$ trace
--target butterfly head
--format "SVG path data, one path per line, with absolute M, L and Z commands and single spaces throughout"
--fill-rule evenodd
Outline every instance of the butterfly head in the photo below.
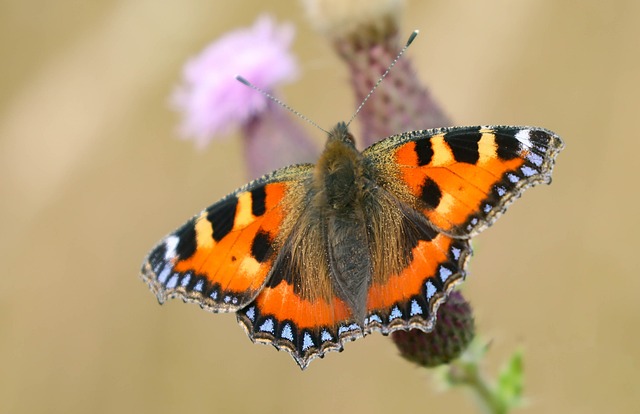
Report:
M 336 141 L 344 143 L 350 146 L 355 148 L 355 140 L 353 136 L 348 129 L 348 125 L 344 122 L 339 122 L 328 134 L 328 142 L 334 142 Z

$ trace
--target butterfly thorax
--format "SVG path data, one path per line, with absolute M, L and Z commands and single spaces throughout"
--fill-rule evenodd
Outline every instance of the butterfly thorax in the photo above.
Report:
M 326 250 L 328 254 L 329 274 L 333 286 L 338 295 L 351 309 L 354 317 L 361 321 L 365 316 L 367 290 L 372 278 L 372 266 L 369 245 L 366 216 L 363 204 L 368 188 L 368 180 L 365 172 L 362 155 L 355 147 L 354 139 L 344 123 L 339 123 L 329 134 L 325 148 L 315 168 L 314 179 L 314 206 L 316 219 L 320 221 Z
M 315 168 L 314 181 L 314 186 L 318 194 L 316 203 L 319 207 L 332 209 L 338 212 L 353 205 L 359 201 L 364 184 L 362 174 L 362 154 L 355 148 L 354 139 L 344 123 L 339 123 L 329 134 L 325 148 Z

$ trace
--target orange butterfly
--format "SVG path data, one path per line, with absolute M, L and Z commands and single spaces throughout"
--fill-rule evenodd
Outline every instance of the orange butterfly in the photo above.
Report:
M 429 333 L 434 327 L 437 309 L 455 285 L 465 277 L 465 265 L 471 253 L 469 239 L 491 225 L 525 189 L 539 183 L 550 183 L 554 159 L 564 145 L 557 135 L 543 128 L 507 126 L 459 127 L 409 132 L 386 138 L 359 153 L 345 123 L 339 123 L 329 134 L 326 146 L 316 165 L 306 164 L 282 168 L 242 187 L 206 209 L 165 238 L 150 253 L 142 266 L 142 276 L 161 303 L 176 296 L 214 312 L 236 312 L 238 320 L 253 341 L 273 344 L 276 348 L 288 350 L 303 370 L 316 357 L 343 348 L 344 343 L 377 330 L 386 335 L 396 330 L 418 329 Z

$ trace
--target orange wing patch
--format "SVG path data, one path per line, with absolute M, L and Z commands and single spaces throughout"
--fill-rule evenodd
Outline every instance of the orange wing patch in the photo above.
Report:
M 283 206 L 279 204 L 285 194 L 286 184 L 274 183 L 252 191 L 243 192 L 223 203 L 203 211 L 195 220 L 196 249 L 192 255 L 186 258 L 175 260 L 174 270 L 183 273 L 192 272 L 203 275 L 210 284 L 217 284 L 222 292 L 233 292 L 232 299 L 237 296 L 253 296 L 263 285 L 273 262 L 272 255 L 272 246 L 284 217 Z
M 311 360 L 329 351 L 342 350 L 344 341 L 357 338 L 363 335 L 361 324 L 353 320 L 352 311 L 344 301 L 337 296 L 333 290 L 325 297 L 320 295 L 306 299 L 301 291 L 301 278 L 328 277 L 326 273 L 319 272 L 314 275 L 308 274 L 297 274 L 295 266 L 286 261 L 276 264 L 269 281 L 253 302 L 237 312 L 238 320 L 253 341 L 273 344 L 276 348 L 288 351 L 303 370 Z M 289 252 L 281 252 L 281 259 L 288 256 Z M 330 282 L 324 285 L 331 286 Z
M 237 310 L 251 301 L 265 285 L 277 254 L 279 238 L 283 230 L 282 225 L 286 215 L 291 213 L 286 203 L 286 197 L 299 183 L 295 181 L 280 181 L 264 183 L 264 179 L 250 184 L 204 210 L 162 241 L 149 255 L 143 266 L 143 277 L 155 292 L 160 302 L 177 295 L 188 301 L 195 302 L 214 312 Z
M 312 329 L 322 326 L 331 326 L 336 325 L 340 321 L 348 320 L 350 316 L 350 311 L 346 305 L 342 300 L 335 298 L 330 302 L 321 299 L 317 299 L 313 301 L 303 299 L 295 293 L 293 287 L 285 281 L 281 281 L 277 286 L 265 288 L 255 299 L 255 303 L 260 309 L 263 314 L 270 314 L 275 316 L 279 320 L 291 320 L 299 329 Z
M 328 301 L 318 298 L 311 300 L 303 299 L 288 282 L 279 278 L 280 282 L 264 288 L 252 303 L 237 312 L 238 321 L 253 341 L 273 344 L 276 348 L 288 351 L 303 370 L 311 360 L 329 351 L 342 350 L 344 340 L 362 337 L 362 327 L 351 319 L 351 311 L 343 301 L 335 296 Z
M 485 228 L 499 216 L 511 200 L 519 196 L 524 189 L 538 182 L 549 182 L 552 160 L 561 147 L 561 143 L 557 137 L 546 130 L 509 127 L 476 127 L 472 128 L 455 128 L 431 135 L 417 135 L 398 146 L 393 154 L 399 176 L 416 200 L 416 207 L 439 229 L 449 234 L 459 236 L 471 236 Z
M 365 323 L 367 331 L 376 330 L 386 334 L 398 329 L 416 328 L 428 332 L 432 330 L 435 322 L 437 309 L 455 285 L 465 277 L 464 265 L 471 253 L 468 241 L 455 239 L 440 233 L 430 240 L 420 240 L 411 253 L 412 259 L 408 266 L 399 274 L 390 276 L 385 283 L 373 283 L 369 290 L 367 306 L 369 314 Z

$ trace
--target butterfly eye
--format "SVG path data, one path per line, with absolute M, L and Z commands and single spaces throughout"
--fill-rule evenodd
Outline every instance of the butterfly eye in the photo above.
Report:
M 350 144 L 355 145 L 355 139 L 353 135 L 349 132 L 348 132 L 342 137 L 344 141 Z
M 343 122 L 339 122 L 328 134 L 328 141 L 336 141 L 343 142 L 355 147 L 355 141 L 354 137 L 350 132 L 347 125 Z

